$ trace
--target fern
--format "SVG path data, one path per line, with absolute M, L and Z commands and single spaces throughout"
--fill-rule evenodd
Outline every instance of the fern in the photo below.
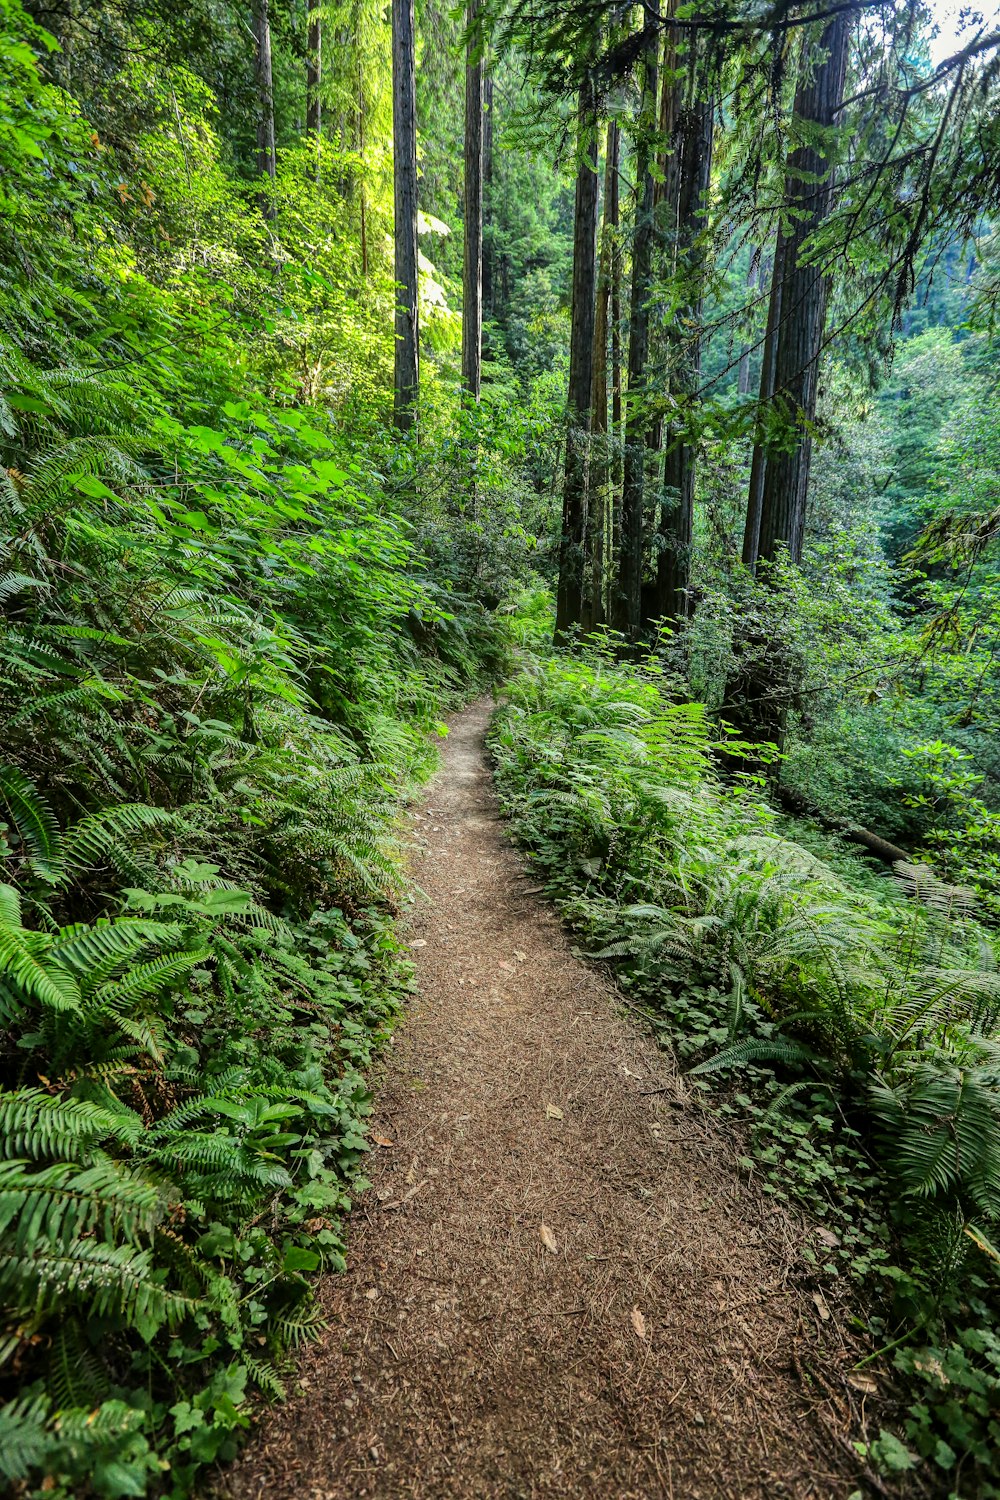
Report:
M 49 1426 L 50 1400 L 43 1396 L 20 1398 L 0 1407 L 0 1475 L 10 1481 L 24 1481 L 33 1470 L 41 1469 L 52 1448 L 52 1434 Z
M 729 1068 L 741 1067 L 749 1063 L 768 1062 L 777 1063 L 794 1068 L 815 1064 L 816 1056 L 810 1049 L 793 1040 L 778 1037 L 770 1039 L 750 1039 L 731 1047 L 691 1069 L 692 1074 L 703 1075 Z
M 1000 1214 L 1000 1100 L 995 1073 L 987 1069 L 946 1069 L 923 1065 L 894 1087 L 882 1082 L 873 1083 L 870 1090 L 871 1107 L 883 1130 L 883 1148 L 905 1193 L 927 1198 L 955 1195 L 968 1201 L 975 1212 L 995 1220 Z
M 28 854 L 33 870 L 45 880 L 55 882 L 61 861 L 59 831 L 53 812 L 35 786 L 17 767 L 0 764 L 0 793 L 7 807 L 14 825 Z
M 87 1100 L 68 1097 L 52 1097 L 41 1090 L 28 1088 L 12 1093 L 0 1093 L 0 1136 L 7 1154 L 26 1155 L 36 1158 L 66 1156 L 83 1152 L 98 1142 L 113 1138 L 134 1144 L 138 1137 L 138 1122 L 131 1117 L 102 1107 Z

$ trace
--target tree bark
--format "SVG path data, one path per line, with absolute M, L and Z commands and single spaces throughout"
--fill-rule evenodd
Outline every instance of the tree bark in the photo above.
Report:
M 621 553 L 622 535 L 623 437 L 622 322 L 622 251 L 617 233 L 613 238 L 611 256 L 610 314 L 611 326 L 611 429 L 609 479 L 611 515 L 609 529 L 610 546 L 608 575 L 606 582 L 605 616 L 612 620 L 614 612 L 614 595 L 617 588 L 616 565 Z M 620 176 L 616 174 L 615 189 L 620 196 Z M 620 203 L 617 215 L 620 223 Z
M 627 400 L 622 497 L 621 544 L 613 616 L 614 627 L 633 640 L 640 629 L 647 440 L 651 427 L 646 388 L 646 371 L 649 343 L 652 272 L 654 187 L 652 137 L 656 125 L 658 32 L 650 27 L 643 49 L 644 59 L 640 131 L 636 157 L 637 204 L 632 256 L 632 281 L 630 307 Z
M 612 477 L 608 436 L 608 342 L 613 260 L 619 216 L 619 178 L 620 128 L 615 120 L 607 125 L 605 157 L 604 201 L 596 298 L 591 410 L 591 427 L 593 440 L 590 491 L 585 540 L 585 567 L 582 627 L 588 633 L 605 620 L 604 584 L 608 549 L 607 527 Z
M 762 355 L 758 401 L 757 436 L 753 447 L 742 555 L 743 565 L 754 573 L 758 561 L 766 459 L 766 424 L 774 394 L 777 341 L 781 323 L 781 316 L 785 245 L 783 232 L 779 229 L 772 266 L 772 277 Z
M 394 389 L 394 420 L 399 431 L 408 432 L 415 423 L 419 381 L 418 255 L 414 0 L 392 0 L 393 143 L 394 147 L 394 266 L 396 286 Z
M 829 134 L 842 103 L 852 20 L 849 10 L 831 17 L 819 41 L 821 59 L 814 68 L 815 53 L 807 49 L 794 107 L 795 118 L 809 131 L 808 143 L 795 147 L 786 166 L 785 205 L 786 228 L 783 255 L 776 258 L 771 297 L 778 302 L 771 411 L 792 426 L 793 440 L 764 454 L 758 559 L 771 563 L 782 548 L 796 565 L 801 560 L 812 442 L 811 431 L 816 411 L 819 360 L 824 331 L 829 278 L 822 265 L 808 258 L 809 242 L 829 214 L 834 197 L 834 167 L 828 156 L 830 146 L 816 130 Z
M 494 123 L 493 119 L 494 97 L 494 87 L 492 74 L 487 64 L 484 68 L 483 89 L 483 262 L 482 270 L 483 284 L 482 296 L 483 306 L 492 315 L 494 308 L 494 256 L 491 230 L 493 222 L 492 205 Z
M 369 268 L 367 222 L 366 147 L 366 106 L 362 65 L 359 56 L 357 68 L 358 99 L 357 122 L 357 146 L 360 165 L 359 186 L 361 274 L 363 280 L 367 280 Z
M 742 347 L 738 369 L 738 394 L 742 396 L 750 394 L 751 385 L 751 346 L 745 343 Z M 759 245 L 752 249 L 746 283 L 752 306 L 761 281 L 761 251 Z
M 555 637 L 557 642 L 565 642 L 571 629 L 582 621 L 584 553 L 594 349 L 598 211 L 597 136 L 596 100 L 593 82 L 588 78 L 580 90 L 577 149 L 578 153 L 574 226 L 574 247 L 567 430 Z
M 470 0 L 467 12 L 467 23 L 470 30 L 466 68 L 464 165 L 464 246 L 462 344 L 462 383 L 467 396 L 475 403 L 479 402 L 481 387 L 483 229 L 483 68 L 479 40 L 474 31 L 479 0 Z
M 671 332 L 674 351 L 671 373 L 672 394 L 681 414 L 667 437 L 664 459 L 664 482 L 657 567 L 656 610 L 658 617 L 678 621 L 688 614 L 696 471 L 696 448 L 688 439 L 683 426 L 698 382 L 701 365 L 701 326 L 706 252 L 700 238 L 705 227 L 713 148 L 715 107 L 713 99 L 697 99 L 697 56 L 692 58 L 691 92 L 676 120 L 676 219 L 673 231 L 673 275 L 683 292 L 679 318 Z
M 258 108 L 257 133 L 257 165 L 258 175 L 274 181 L 276 177 L 276 152 L 271 43 L 268 0 L 254 0 L 252 18 L 255 49 L 255 79 Z M 265 195 L 262 199 L 265 214 L 269 217 L 273 216 L 273 201 Z
M 316 138 L 317 162 L 317 178 L 320 165 L 320 137 L 322 121 L 321 89 L 322 77 L 322 28 L 321 13 L 316 9 L 310 9 L 308 16 L 306 73 L 306 131 Z
M 833 202 L 834 176 L 829 137 L 843 98 L 852 16 L 848 10 L 830 18 L 818 42 L 819 59 L 806 36 L 793 112 L 808 141 L 791 151 L 786 167 L 783 221 L 776 244 L 761 374 L 757 443 L 754 448 L 743 549 L 743 563 L 752 571 L 764 562 L 766 575 L 782 553 L 794 564 L 801 562 L 811 450 L 811 425 L 815 418 L 818 369 L 824 330 L 828 287 L 827 273 L 809 256 L 809 242 L 829 214 Z M 785 738 L 788 710 L 795 693 L 795 671 L 781 640 L 768 639 L 758 628 L 736 643 L 737 666 L 726 686 L 723 714 L 745 738 L 782 747 Z M 780 427 L 781 446 L 773 437 Z

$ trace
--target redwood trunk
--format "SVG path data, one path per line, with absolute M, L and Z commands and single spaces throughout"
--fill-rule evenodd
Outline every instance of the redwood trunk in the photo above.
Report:
M 317 174 L 319 170 L 319 142 L 322 120 L 321 93 L 322 73 L 322 23 L 319 11 L 311 9 L 308 18 L 306 80 L 307 109 L 306 114 L 306 131 L 316 137 L 317 155 Z
M 642 126 L 637 151 L 637 188 L 636 221 L 633 242 L 628 364 L 628 387 L 622 496 L 621 543 L 613 620 L 616 629 L 634 640 L 640 628 L 647 441 L 651 428 L 646 386 L 652 276 L 654 182 L 651 138 L 656 122 L 658 33 L 651 29 L 644 46 L 644 70 L 641 115 Z
M 414 11 L 413 0 L 392 0 L 393 139 L 394 143 L 394 264 L 396 287 L 394 391 L 394 420 L 400 431 L 409 431 L 415 423 L 419 368 L 417 192 Z
M 493 147 L 493 109 L 494 91 L 491 70 L 486 66 L 483 81 L 483 250 L 482 273 L 483 284 L 482 295 L 483 305 L 492 316 L 494 308 L 494 289 L 492 227 Z
M 610 316 L 611 320 L 611 400 L 610 483 L 610 564 L 606 590 L 606 616 L 613 619 L 617 577 L 614 571 L 621 553 L 622 537 L 623 429 L 622 332 L 622 252 L 617 234 L 613 240 L 611 258 Z M 616 194 L 620 193 L 620 178 L 616 175 Z
M 840 12 L 827 23 L 819 42 L 821 61 L 811 68 L 814 54 L 805 42 L 801 76 L 793 108 L 796 121 L 806 126 L 807 142 L 790 153 L 786 167 L 784 220 L 775 253 L 761 377 L 759 435 L 753 458 L 743 556 L 749 569 L 765 562 L 766 574 L 782 552 L 796 565 L 801 561 L 811 450 L 811 425 L 815 418 L 818 369 L 825 322 L 828 281 L 822 266 L 807 259 L 811 240 L 831 210 L 835 176 L 826 151 L 843 95 L 851 26 L 851 12 Z M 795 669 L 781 645 L 756 631 L 736 646 L 744 657 L 727 686 L 723 713 L 747 738 L 783 746 L 788 710 L 795 693 Z M 780 427 L 780 447 L 771 435 Z
M 608 437 L 608 340 L 612 282 L 612 268 L 619 214 L 619 173 L 620 131 L 617 122 L 610 121 L 606 130 L 604 201 L 596 300 L 591 411 L 593 444 L 590 490 L 585 543 L 583 628 L 588 632 L 605 619 L 604 586 L 608 547 L 607 538 L 610 490 L 612 478 Z
M 828 275 L 816 259 L 802 260 L 809 243 L 830 212 L 834 191 L 834 171 L 821 140 L 798 146 L 787 160 L 785 194 L 787 230 L 780 270 L 777 255 L 771 297 L 779 299 L 771 408 L 792 427 L 792 441 L 765 453 L 758 552 L 758 559 L 771 563 L 783 548 L 794 563 L 801 561 L 811 449 L 811 428 L 816 412 L 818 372 L 824 330 L 828 289 Z M 826 57 L 798 86 L 794 113 L 815 138 L 816 130 L 831 131 L 842 102 L 851 27 L 851 14 L 845 10 L 832 18 L 824 29 L 819 45 Z
M 705 227 L 714 134 L 714 100 L 690 98 L 676 121 L 676 179 L 677 183 L 674 274 L 686 295 L 672 341 L 675 349 L 671 380 L 675 406 L 680 408 L 679 420 L 667 436 L 657 569 L 656 612 L 661 619 L 680 620 L 688 613 L 697 452 L 684 427 L 697 386 L 701 365 L 701 330 L 705 253 L 701 237 Z
M 583 602 L 584 549 L 594 350 L 598 209 L 597 140 L 596 104 L 593 83 L 588 80 L 581 89 L 579 106 L 578 155 L 574 228 L 574 249 L 567 430 L 555 635 L 557 642 L 565 641 L 572 627 L 581 623 Z
M 742 556 L 743 564 L 754 573 L 758 561 L 766 459 L 766 423 L 774 393 L 776 353 L 781 316 L 785 245 L 783 233 L 779 230 L 774 256 L 765 335 L 762 354 L 758 404 L 757 437 L 753 448 Z
M 276 177 L 276 155 L 271 40 L 268 0 L 254 0 L 253 21 L 255 80 L 257 95 L 257 165 L 258 175 L 274 181 Z M 264 210 L 269 217 L 273 212 L 273 204 L 269 198 L 263 198 Z
M 474 30 L 478 7 L 477 0 L 470 0 L 466 17 L 470 30 L 466 71 L 464 167 L 464 237 L 462 351 L 462 381 L 464 390 L 474 403 L 479 401 L 481 386 L 483 223 L 483 67 Z
M 759 245 L 752 250 L 746 284 L 752 309 L 756 303 L 756 296 L 761 280 L 761 254 Z M 751 385 L 751 345 L 743 344 L 738 369 L 738 394 L 742 396 L 750 394 Z

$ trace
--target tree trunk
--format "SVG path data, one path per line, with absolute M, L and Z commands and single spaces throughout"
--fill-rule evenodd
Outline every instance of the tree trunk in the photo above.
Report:
M 779 275 L 778 256 L 772 281 L 772 300 L 779 299 L 774 367 L 773 411 L 792 425 L 793 441 L 765 453 L 758 559 L 771 563 L 783 548 L 795 564 L 801 561 L 812 440 L 810 428 L 815 419 L 819 362 L 824 330 L 828 289 L 828 274 L 815 260 L 803 263 L 803 252 L 830 212 L 834 193 L 834 169 L 826 154 L 830 149 L 827 139 L 842 103 L 852 20 L 850 11 L 842 11 L 829 20 L 818 43 L 823 58 L 813 70 L 814 53 L 808 48 L 794 107 L 795 117 L 807 127 L 809 143 L 797 146 L 787 160 L 785 194 L 786 237 Z
M 650 314 L 649 305 L 652 277 L 654 179 L 652 140 L 656 123 L 658 33 L 650 27 L 644 45 L 643 87 L 636 164 L 636 220 L 633 240 L 628 365 L 628 393 L 625 432 L 622 498 L 621 543 L 613 617 L 615 628 L 634 640 L 640 629 L 647 438 L 651 427 L 646 388 L 646 370 L 649 345 Z
M 848 10 L 830 18 L 819 41 L 820 61 L 805 37 L 800 79 L 794 103 L 794 119 L 805 128 L 807 142 L 791 151 L 786 167 L 784 215 L 776 246 L 762 365 L 757 442 L 754 450 L 742 560 L 752 570 L 762 562 L 770 567 L 783 552 L 794 565 L 801 561 L 811 449 L 810 428 L 816 413 L 817 377 L 825 320 L 829 278 L 820 265 L 803 261 L 811 239 L 829 214 L 834 194 L 834 169 L 826 154 L 831 150 L 829 137 L 842 102 L 852 19 Z M 794 669 L 782 644 L 756 630 L 736 644 L 743 658 L 726 687 L 724 715 L 747 738 L 781 747 L 785 739 L 788 709 L 795 695 Z M 781 426 L 781 447 L 774 443 L 773 432 Z
M 762 355 L 758 401 L 757 436 L 753 449 L 742 555 L 743 565 L 754 573 L 758 562 L 766 457 L 766 422 L 773 399 L 777 343 L 780 330 L 785 246 L 783 232 L 779 229 L 772 266 L 772 278 Z
M 396 289 L 394 395 L 394 420 L 399 431 L 408 432 L 415 423 L 419 380 L 418 255 L 414 8 L 413 0 L 392 0 L 393 143 L 394 147 L 394 262 Z
M 276 156 L 271 41 L 268 0 L 254 0 L 253 13 L 253 30 L 255 49 L 255 78 L 258 107 L 257 134 L 257 174 L 274 181 L 276 177 Z M 273 216 L 273 201 L 266 195 L 261 198 L 265 214 L 269 217 Z
M 754 247 L 751 254 L 746 283 L 747 290 L 751 300 L 751 307 L 756 302 L 755 294 L 759 288 L 762 256 L 759 245 Z M 750 394 L 751 385 L 751 346 L 745 343 L 742 347 L 738 369 L 738 394 L 742 396 Z
M 479 0 L 470 0 L 467 13 L 467 22 L 470 29 L 466 69 L 464 166 L 464 247 L 462 345 L 462 382 L 464 390 L 474 403 L 478 403 L 481 389 L 483 220 L 483 69 L 479 39 L 474 32 Z
M 596 103 L 593 82 L 589 79 L 581 86 L 578 122 L 578 159 L 574 228 L 574 248 L 566 452 L 555 637 L 557 642 L 565 641 L 572 627 L 581 623 L 583 599 L 583 569 L 594 348 L 598 210 L 597 137 Z
M 317 157 L 317 179 L 320 171 L 320 138 L 322 119 L 321 94 L 322 72 L 322 24 L 320 11 L 311 8 L 308 14 L 306 76 L 306 131 L 315 137 Z
M 596 300 L 591 411 L 591 424 L 593 440 L 590 491 L 585 541 L 583 627 L 588 633 L 605 620 L 604 583 L 608 549 L 607 526 L 612 478 L 608 437 L 608 341 L 613 259 L 619 215 L 619 176 L 620 130 L 616 121 L 610 121 L 606 130 L 604 201 Z
M 613 618 L 615 591 L 617 587 L 616 566 L 620 557 L 622 540 L 623 434 L 622 329 L 622 251 L 617 233 L 613 238 L 611 256 L 610 315 L 611 323 L 611 432 L 609 477 L 611 513 L 609 529 L 610 543 L 608 576 L 606 580 L 605 618 Z M 616 197 L 620 196 L 620 174 L 616 174 L 615 183 Z M 620 222 L 620 203 L 617 216 Z M 618 143 L 620 156 L 620 134 Z
M 494 258 L 492 236 L 493 141 L 494 137 L 493 118 L 494 87 L 492 74 L 489 67 L 485 65 L 483 85 L 483 229 L 482 292 L 483 307 L 489 310 L 491 317 L 494 309 Z
M 360 242 L 362 280 L 367 280 L 369 267 L 367 224 L 366 144 L 366 106 L 362 66 L 359 56 L 357 69 L 358 79 L 357 146 L 360 165 L 359 182 Z
M 701 365 L 701 325 L 706 251 L 700 239 L 705 227 L 712 158 L 715 108 L 713 100 L 696 98 L 697 56 L 692 58 L 690 95 L 677 117 L 675 132 L 676 219 L 673 234 L 673 274 L 682 293 L 679 317 L 673 328 L 672 392 L 681 415 L 668 436 L 664 461 L 664 484 L 657 563 L 656 613 L 660 617 L 678 621 L 687 615 L 694 510 L 696 451 L 683 428 L 698 382 Z

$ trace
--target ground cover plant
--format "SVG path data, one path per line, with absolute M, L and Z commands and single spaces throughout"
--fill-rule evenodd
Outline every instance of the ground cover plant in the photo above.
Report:
M 661 1039 L 678 1052 L 691 1085 L 749 1131 L 747 1166 L 768 1192 L 803 1205 L 822 1227 L 815 1244 L 817 1285 L 852 1277 L 864 1298 L 873 1365 L 903 1378 L 908 1410 L 898 1429 L 886 1428 L 866 1456 L 889 1475 L 915 1469 L 923 1459 L 958 1494 L 994 1494 L 997 1434 L 993 1414 L 998 1375 L 995 1319 L 1000 1163 L 996 1030 L 1000 1011 L 997 941 L 967 889 L 949 885 L 924 864 L 903 865 L 893 876 L 851 878 L 849 859 L 834 865 L 788 837 L 758 775 L 722 779 L 716 759 L 734 748 L 653 657 L 643 665 L 617 665 L 612 650 L 595 647 L 588 653 L 529 658 L 496 717 L 491 739 L 502 800 L 539 873 L 592 954 L 613 964 L 620 984 L 646 1008 Z
M 318 1329 L 313 1274 L 343 1266 L 345 1212 L 363 1177 L 366 1072 L 411 982 L 392 923 L 401 874 L 396 825 L 403 800 L 432 767 L 442 713 L 497 668 L 503 639 L 478 600 L 435 573 L 402 506 L 386 498 L 395 481 L 379 473 L 374 448 L 347 443 L 328 406 L 294 387 L 292 359 L 279 360 L 281 322 L 300 320 L 316 288 L 286 263 L 284 286 L 256 274 L 263 219 L 222 164 L 203 92 L 178 68 L 166 97 L 186 123 L 173 143 L 138 121 L 130 144 L 111 148 L 40 66 L 56 43 L 7 0 L 0 8 L 0 57 L 4 86 L 3 316 L 0 325 L 0 819 L 0 1476 L 13 1494 L 187 1495 L 207 1466 L 233 1455 L 255 1402 L 283 1395 L 289 1354 Z M 147 60 L 131 57 L 117 107 L 125 111 L 152 79 Z
M 864 1282 L 873 1361 L 910 1392 L 869 1459 L 932 1490 L 988 1496 L 998 1462 L 996 930 L 1000 914 L 998 256 L 1000 35 L 986 18 L 916 1 L 607 7 L 585 0 L 396 1 L 0 0 L 0 1474 L 16 1495 L 188 1495 L 246 1432 L 254 1402 L 288 1386 L 289 1355 L 316 1324 L 309 1277 L 341 1264 L 347 1199 L 363 1180 L 364 1073 L 410 985 L 393 920 L 400 893 L 399 808 L 429 771 L 446 710 L 504 675 L 511 641 L 530 655 L 495 732 L 501 784 L 517 826 L 569 916 L 645 1006 L 705 1094 L 750 1132 L 745 1169 L 767 1194 L 792 1196 L 823 1222 L 814 1275 Z

